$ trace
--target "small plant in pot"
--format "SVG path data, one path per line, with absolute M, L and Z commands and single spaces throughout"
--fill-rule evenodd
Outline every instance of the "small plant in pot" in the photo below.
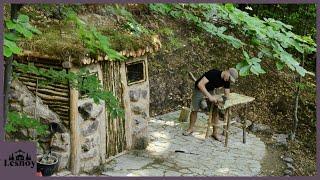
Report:
M 50 129 L 51 129 L 50 140 L 49 152 L 45 154 L 41 154 L 37 155 L 37 172 L 41 172 L 43 176 L 50 176 L 58 169 L 59 163 L 59 159 L 57 155 L 52 153 L 51 152 L 52 144 L 52 140 L 53 136 L 56 132 L 56 129 L 53 129 L 53 127 L 51 124 Z
M 49 153 L 48 154 L 38 155 L 37 158 L 37 172 L 41 172 L 43 176 L 51 176 L 57 169 L 59 164 L 58 157 Z
M 22 140 L 27 140 L 32 141 L 36 143 L 38 142 L 38 137 L 48 136 L 47 130 L 49 129 L 49 126 L 41 123 L 39 119 L 29 117 L 28 115 L 23 113 L 14 111 L 10 111 L 8 114 L 8 121 L 6 124 L 5 129 L 7 134 L 5 135 L 11 135 L 8 137 L 18 137 L 24 139 Z M 50 176 L 54 173 L 57 168 L 58 164 L 58 157 L 55 155 L 51 154 L 51 149 L 50 150 L 49 148 L 49 152 L 45 154 L 41 154 L 37 155 L 37 172 L 42 172 L 40 173 L 44 176 Z M 18 133 L 22 131 L 27 131 L 26 136 L 22 138 L 21 134 Z M 50 135 L 52 140 L 52 131 Z M 50 143 L 50 148 L 51 148 L 51 141 Z

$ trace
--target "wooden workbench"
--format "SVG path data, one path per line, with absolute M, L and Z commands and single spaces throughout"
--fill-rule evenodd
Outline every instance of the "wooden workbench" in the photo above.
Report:
M 242 111 L 240 115 L 243 131 L 243 143 L 246 143 L 246 118 L 245 118 L 248 107 L 248 103 L 249 103 L 255 100 L 255 98 L 247 96 L 240 94 L 234 93 L 230 93 L 229 98 L 224 104 L 225 105 L 220 104 L 218 107 L 218 109 L 223 110 L 225 111 L 224 116 L 223 130 L 225 138 L 225 145 L 227 148 L 228 142 L 229 130 L 231 115 L 231 108 L 237 105 L 245 105 L 245 107 L 244 111 Z M 223 94 L 216 94 L 218 95 L 213 95 L 218 98 L 222 98 Z M 210 111 L 211 113 L 209 117 L 210 117 L 208 122 L 211 122 L 212 120 L 212 111 Z

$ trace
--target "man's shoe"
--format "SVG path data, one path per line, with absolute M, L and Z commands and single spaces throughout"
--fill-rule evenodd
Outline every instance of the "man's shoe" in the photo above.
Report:
M 185 136 L 189 136 L 194 132 L 192 131 L 190 132 L 186 131 L 181 134 Z

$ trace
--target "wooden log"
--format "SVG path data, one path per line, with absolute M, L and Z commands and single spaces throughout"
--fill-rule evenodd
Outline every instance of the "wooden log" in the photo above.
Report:
M 43 77 L 34 76 L 33 74 L 33 76 L 28 74 L 24 74 L 20 76 L 19 77 L 19 78 L 24 79 L 28 82 L 28 81 L 35 82 L 36 82 L 37 77 L 40 80 L 47 81 L 49 80 Z M 58 83 L 49 83 L 48 85 L 53 87 L 60 88 L 67 90 L 68 88 L 68 84 L 66 83 L 60 83 L 60 81 L 58 85 Z M 23 83 L 25 83 L 24 81 Z M 41 82 L 40 83 L 41 85 Z
M 206 133 L 205 138 L 208 138 L 210 136 L 211 132 L 210 127 L 212 126 L 213 112 L 214 103 L 212 103 L 210 107 L 209 115 L 207 129 Z
M 85 57 L 80 60 L 81 64 L 88 64 L 89 58 L 87 57 Z
M 63 116 L 67 116 L 65 117 L 69 116 L 70 109 L 69 111 L 62 111 L 58 109 L 54 108 L 50 108 L 50 105 L 49 108 L 58 114 Z
M 190 109 L 186 107 L 182 107 L 178 121 L 181 122 L 187 122 L 189 118 L 190 113 Z
M 37 52 L 27 51 L 26 50 L 21 54 L 23 55 L 18 55 L 13 58 L 16 60 L 23 61 L 28 60 L 30 62 L 37 62 L 42 63 L 56 65 L 60 65 L 61 67 L 62 60 L 59 58 L 54 56 L 44 55 L 41 54 Z
M 243 118 L 242 122 L 243 120 L 243 143 L 246 143 L 246 115 L 248 107 L 248 104 L 245 104 L 244 116 L 241 118 Z
M 126 53 L 126 57 L 130 57 L 130 52 L 128 50 Z
M 80 123 L 78 120 L 78 100 L 79 94 L 78 90 L 74 89 L 75 88 L 70 88 L 70 121 L 71 141 L 71 154 L 70 163 L 71 171 L 73 175 L 78 175 L 80 171 L 80 155 L 81 151 L 80 136 Z M 77 72 L 77 69 L 73 68 L 71 68 L 71 72 Z
M 60 92 L 47 89 L 39 88 L 37 90 L 38 93 L 41 93 L 49 95 L 53 95 L 65 97 L 69 97 L 69 94 L 68 93 L 64 93 Z M 36 90 L 36 88 L 32 86 L 27 86 L 29 90 Z
M 27 64 L 31 62 L 33 63 L 35 67 L 40 68 L 48 69 L 53 68 L 55 70 L 61 70 L 63 69 L 62 64 L 57 64 L 59 65 L 55 64 L 40 63 L 38 62 L 27 61 L 19 60 L 21 61 L 17 61 L 22 64 L 29 65 Z
M 69 112 L 68 112 L 54 111 L 60 116 L 62 116 L 67 118 L 69 116 L 70 116 Z M 70 118 L 68 118 L 68 119 L 69 119 Z
M 41 87 L 45 87 L 40 89 L 44 89 L 44 88 L 47 90 L 60 92 L 62 96 L 62 94 L 67 94 L 67 97 L 69 97 L 69 90 L 65 89 L 60 89 L 49 86 L 43 86 Z M 29 82 L 23 82 L 23 84 L 29 88 L 30 86 L 30 88 L 34 88 L 35 87 L 31 85 L 33 84 Z
M 109 59 L 108 55 L 105 55 L 104 60 L 108 60 Z
M 158 51 L 159 49 L 159 45 L 157 44 L 155 44 L 154 48 L 154 52 Z
M 55 105 L 68 106 L 69 108 L 69 102 L 54 101 L 51 101 L 42 99 L 43 102 L 48 105 Z
M 69 112 L 67 115 L 60 113 L 56 113 L 59 114 L 60 118 L 61 119 L 69 121 L 70 119 L 69 115 L 70 117 Z
M 126 50 L 121 51 L 123 52 L 123 56 L 127 56 L 128 51 Z
M 225 147 L 229 146 L 228 145 L 229 132 L 230 120 L 230 115 L 231 111 L 230 113 L 230 108 L 228 108 L 225 113 L 225 117 L 223 118 L 226 118 L 227 126 L 226 124 L 225 135 Z
M 62 108 L 54 107 L 56 108 L 52 108 L 55 109 L 57 111 L 69 113 L 69 109 Z
M 99 55 L 97 59 L 97 61 L 103 61 L 104 59 L 104 57 Z
M 60 119 L 64 121 L 68 122 L 69 125 L 69 117 L 61 116 L 60 115 Z M 68 128 L 69 128 L 69 127 L 68 126 Z
M 38 96 L 42 99 L 50 100 L 54 100 L 68 102 L 69 100 L 69 98 L 62 97 L 58 96 L 54 96 L 42 94 L 38 93 Z

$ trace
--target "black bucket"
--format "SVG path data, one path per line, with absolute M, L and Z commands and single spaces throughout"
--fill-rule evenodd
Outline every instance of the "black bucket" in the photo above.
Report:
M 49 157 L 54 159 L 54 162 L 50 164 L 47 164 L 41 163 L 41 161 L 43 157 L 43 155 L 39 155 L 38 157 L 37 155 L 37 172 L 39 172 L 39 170 L 42 174 L 42 176 L 50 176 L 57 170 L 59 161 L 58 162 L 58 158 L 55 156 L 52 155 Z

